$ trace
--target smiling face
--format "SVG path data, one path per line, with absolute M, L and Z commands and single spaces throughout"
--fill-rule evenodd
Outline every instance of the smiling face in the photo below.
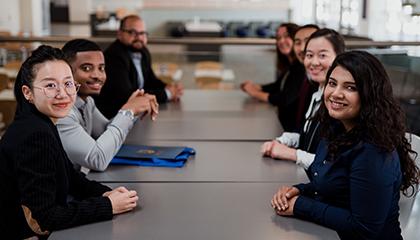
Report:
M 305 55 L 304 64 L 306 71 L 309 75 L 312 80 L 318 83 L 322 86 L 325 84 L 327 71 L 336 57 L 336 54 L 332 45 L 325 37 L 312 38 L 309 42 L 308 42 Z
M 332 118 L 336 119 L 342 122 L 347 131 L 348 131 L 354 127 L 356 120 L 360 113 L 361 106 L 361 102 L 359 93 L 356 87 L 356 84 L 354 79 L 350 72 L 338 65 L 332 72 L 325 87 L 324 94 L 324 102 L 329 114 Z
M 81 98 L 86 99 L 87 96 L 94 95 L 98 95 L 106 79 L 105 66 L 105 62 L 103 54 L 101 51 L 86 51 L 84 52 L 78 52 L 75 57 L 73 62 L 71 64 L 73 71 L 75 81 L 81 84 L 78 94 Z
M 66 117 L 74 103 L 76 94 L 70 95 L 65 91 L 66 86 L 74 86 L 74 82 L 71 70 L 66 62 L 59 60 L 48 61 L 36 66 L 37 70 L 32 85 L 32 89 L 26 85 L 22 86 L 22 91 L 26 99 L 30 102 L 34 104 L 38 111 L 49 117 L 54 123 L 60 118 Z M 52 88 L 57 87 L 61 90 L 56 91 L 56 96 L 49 98 L 45 92 L 45 88 Z
M 286 27 L 279 27 L 276 34 L 276 43 L 279 50 L 282 54 L 288 56 L 292 50 L 293 42 L 293 41 L 288 32 Z
M 309 27 L 311 28 L 305 28 L 301 29 L 298 31 L 296 33 L 293 40 L 293 49 L 297 58 L 300 63 L 303 63 L 304 61 L 305 54 L 304 49 L 307 41 L 312 33 L 313 33 L 318 30 L 315 28 Z

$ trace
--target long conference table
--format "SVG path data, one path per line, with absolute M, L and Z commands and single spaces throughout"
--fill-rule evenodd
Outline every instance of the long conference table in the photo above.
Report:
M 132 212 L 115 216 L 113 220 L 80 226 L 51 233 L 51 239 L 72 239 L 76 238 L 91 239 L 169 239 L 174 240 L 197 239 L 209 240 L 220 239 L 242 240 L 247 239 L 339 239 L 335 231 L 316 224 L 298 219 L 276 215 L 269 204 L 272 196 L 280 186 L 308 181 L 305 172 L 292 162 L 275 160 L 261 156 L 259 152 L 263 141 L 273 139 L 283 131 L 277 119 L 275 108 L 251 99 L 238 90 L 223 91 L 205 90 L 186 90 L 181 102 L 162 105 L 156 123 L 146 119 L 135 124 L 126 141 L 127 144 L 136 144 L 166 146 L 188 146 L 196 149 L 196 155 L 190 158 L 182 168 L 167 168 L 112 165 L 104 172 L 89 172 L 88 178 L 102 182 L 110 187 L 125 186 L 138 192 L 140 197 L 138 207 Z M 420 224 L 420 201 L 418 196 L 415 200 L 402 198 L 400 219 L 405 239 L 420 239 L 420 232 L 415 230 Z

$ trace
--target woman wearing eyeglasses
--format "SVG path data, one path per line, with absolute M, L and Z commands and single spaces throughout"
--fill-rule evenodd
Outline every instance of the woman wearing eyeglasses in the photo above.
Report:
M 87 180 L 84 176 L 74 170 L 62 146 L 55 124 L 58 119 L 66 116 L 74 103 L 78 87 L 74 81 L 70 67 L 64 60 L 64 56 L 61 50 L 47 46 L 41 46 L 24 62 L 18 74 L 14 90 L 17 103 L 16 116 L 0 142 L 0 181 L 2 192 L 0 199 L 1 224 L 0 231 L 4 239 L 18 239 L 36 236 L 46 239 L 52 231 L 92 222 L 111 219 L 113 215 L 131 210 L 136 206 L 138 198 L 136 192 L 120 187 L 113 190 L 96 182 Z

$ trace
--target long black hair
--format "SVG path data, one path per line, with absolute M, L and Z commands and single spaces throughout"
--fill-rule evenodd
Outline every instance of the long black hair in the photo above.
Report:
M 340 149 L 357 143 L 363 141 L 373 144 L 388 152 L 397 150 L 400 160 L 403 177 L 401 188 L 405 195 L 408 195 L 408 189 L 417 190 L 420 179 L 420 172 L 410 154 L 415 154 L 405 135 L 406 130 L 405 121 L 405 115 L 398 102 L 394 97 L 390 80 L 383 66 L 377 58 L 367 52 L 359 51 L 353 51 L 339 54 L 334 61 L 327 74 L 327 82 L 334 68 L 339 66 L 347 70 L 351 74 L 355 81 L 356 87 L 360 97 L 361 105 L 359 116 L 355 119 L 356 125 L 350 131 L 346 132 L 342 124 L 337 120 L 330 117 L 324 101 L 321 104 L 318 114 L 321 124 L 321 134 L 329 140 L 329 154 L 333 157 L 339 153 Z
M 65 57 L 63 53 L 60 49 L 45 45 L 42 45 L 36 49 L 32 52 L 31 56 L 26 59 L 23 63 L 17 75 L 15 84 L 14 88 L 14 92 L 17 104 L 15 117 L 22 113 L 33 108 L 33 104 L 29 103 L 29 102 L 24 96 L 21 88 L 25 85 L 32 89 L 33 89 L 33 82 L 38 70 L 39 65 L 45 62 L 50 61 L 62 61 L 68 63 L 65 61 Z
M 285 55 L 282 53 L 280 51 L 277 44 L 277 39 L 276 41 L 276 48 L 277 64 L 276 62 L 277 68 L 277 73 L 280 74 L 284 73 L 296 59 L 295 53 L 294 52 L 292 47 L 290 54 L 289 52 L 289 54 L 292 60 L 290 63 L 289 56 Z M 299 26 L 297 24 L 291 23 L 282 23 L 277 27 L 276 32 L 277 33 L 279 29 L 283 27 L 287 29 L 286 30 L 289 36 L 292 40 L 293 42 L 294 36 Z

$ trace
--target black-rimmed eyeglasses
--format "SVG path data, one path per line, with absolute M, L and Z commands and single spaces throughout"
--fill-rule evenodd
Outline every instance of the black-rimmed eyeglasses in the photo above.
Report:
M 121 31 L 125 32 L 131 36 L 133 37 L 142 36 L 147 36 L 150 34 L 146 31 L 139 31 L 139 32 L 133 29 L 122 29 Z

